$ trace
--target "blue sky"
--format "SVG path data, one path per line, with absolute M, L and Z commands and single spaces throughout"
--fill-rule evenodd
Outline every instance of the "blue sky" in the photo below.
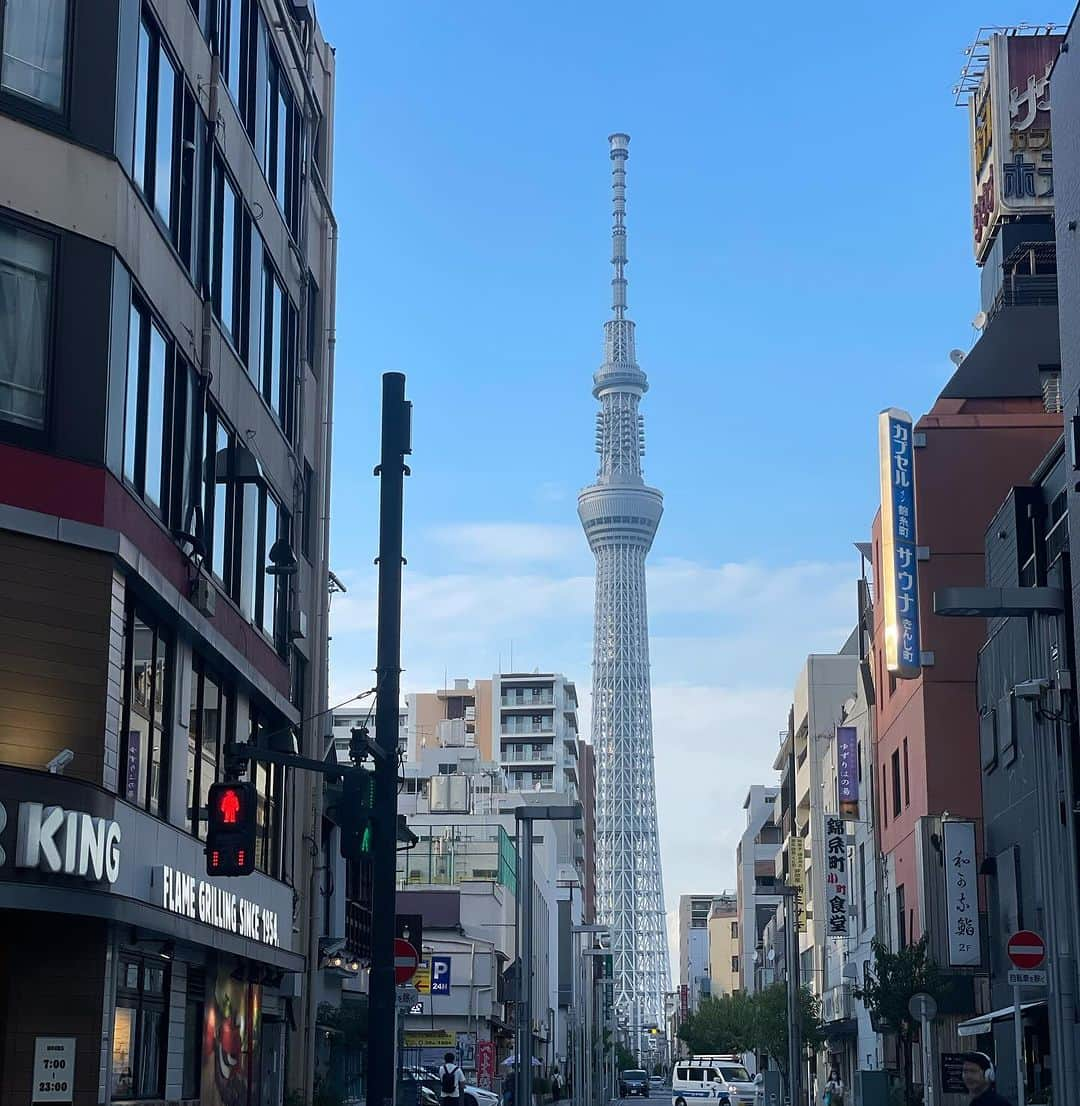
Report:
M 971 252 L 966 116 L 949 93 L 978 26 L 1055 13 L 964 0 L 896 9 L 874 4 L 739 6 L 717 3 L 363 3 L 321 0 L 318 13 L 338 60 L 335 201 L 341 225 L 332 562 L 351 590 L 335 600 L 332 684 L 337 699 L 371 684 L 374 617 L 379 373 L 403 370 L 414 407 L 414 453 L 406 507 L 405 688 L 430 688 L 456 676 L 483 677 L 510 665 L 562 670 L 589 688 L 593 565 L 575 519 L 576 494 L 594 475 L 592 373 L 601 358 L 602 323 L 609 313 L 610 131 L 632 134 L 628 184 L 629 312 L 638 324 L 638 358 L 653 387 L 645 399 L 647 479 L 665 492 L 666 509 L 651 559 L 650 591 L 657 775 L 668 909 L 680 894 L 734 886 L 734 853 L 747 785 L 772 781 L 771 764 L 799 668 L 808 652 L 838 649 L 854 617 L 855 541 L 866 538 L 876 506 L 875 413 L 890 404 L 923 413 L 951 374 L 948 350 L 971 346 L 979 283 Z

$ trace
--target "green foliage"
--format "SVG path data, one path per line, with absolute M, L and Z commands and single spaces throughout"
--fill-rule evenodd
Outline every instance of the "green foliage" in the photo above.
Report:
M 615 1047 L 616 1065 L 618 1071 L 633 1069 L 638 1069 L 639 1065 L 636 1056 L 621 1043 L 616 1043 Z
M 704 999 L 697 1010 L 686 1019 L 680 1027 L 678 1036 L 687 1044 L 691 1054 L 738 1054 L 755 1048 L 755 997 L 740 991 L 734 993 Z
M 756 1047 L 767 1053 L 781 1071 L 786 1082 L 788 1075 L 788 1031 L 787 986 L 783 983 L 776 983 L 753 996 L 755 1009 L 754 1036 Z M 819 1000 L 806 986 L 799 991 L 799 1007 L 801 1036 L 804 1047 L 817 1052 L 824 1045 L 824 1037 Z
M 928 938 L 925 936 L 918 941 L 895 953 L 879 940 L 873 942 L 874 963 L 862 987 L 855 990 L 855 997 L 863 1002 L 872 1019 L 882 1030 L 910 1038 L 918 1023 L 911 1016 L 908 1008 L 911 998 L 918 993 L 929 993 L 936 999 L 941 999 L 946 989 L 946 984 L 937 965 L 927 954 Z
M 934 960 L 928 956 L 928 938 L 925 934 L 920 940 L 895 953 L 880 941 L 873 941 L 874 966 L 867 974 L 863 986 L 854 990 L 855 997 L 864 1003 L 875 1028 L 898 1035 L 902 1060 L 903 1084 L 903 1101 L 907 1105 L 921 1101 L 921 1091 L 917 1096 L 912 1077 L 912 1042 L 919 1022 L 912 1018 L 908 1008 L 911 998 L 917 993 L 927 993 L 940 1001 L 947 991 L 948 985 Z
M 787 987 L 783 982 L 751 995 L 743 991 L 704 1000 L 697 1011 L 685 1020 L 679 1030 L 679 1036 L 686 1044 L 692 1054 L 739 1054 L 760 1049 L 768 1053 L 787 1078 L 788 1051 Z M 806 987 L 800 993 L 801 1034 L 805 1045 L 815 1050 L 820 1048 L 824 1040 L 818 999 Z

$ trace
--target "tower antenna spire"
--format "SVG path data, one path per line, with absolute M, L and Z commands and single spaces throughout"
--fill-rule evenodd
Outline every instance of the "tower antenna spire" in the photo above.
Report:
M 627 263 L 625 214 L 626 210 L 626 162 L 629 156 L 629 136 L 623 133 L 615 133 L 609 136 L 610 154 L 612 165 L 613 218 L 612 235 L 612 263 L 614 267 L 614 275 L 612 281 L 612 307 L 616 321 L 625 319 L 627 281 L 625 275 L 625 267 Z

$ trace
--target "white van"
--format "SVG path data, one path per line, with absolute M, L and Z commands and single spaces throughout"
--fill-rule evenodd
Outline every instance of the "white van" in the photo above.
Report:
M 714 1057 L 710 1056 L 678 1061 L 672 1073 L 672 1106 L 688 1106 L 689 1100 L 705 1098 L 718 1100 L 720 1104 L 726 1103 L 730 1106 L 750 1106 L 754 1103 L 756 1087 L 751 1076 L 743 1064 L 735 1057 Z
M 688 1106 L 688 1102 L 699 1099 L 715 1099 L 722 1106 L 733 1106 L 730 1096 L 721 1080 L 719 1071 L 712 1061 L 696 1059 L 678 1061 L 672 1072 L 672 1106 Z

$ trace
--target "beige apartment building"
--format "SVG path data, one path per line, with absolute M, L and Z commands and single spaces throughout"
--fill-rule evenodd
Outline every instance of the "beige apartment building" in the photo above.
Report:
M 714 899 L 707 920 L 711 995 L 716 998 L 726 994 L 732 994 L 741 989 L 740 927 L 738 902 L 737 895 L 725 893 Z

